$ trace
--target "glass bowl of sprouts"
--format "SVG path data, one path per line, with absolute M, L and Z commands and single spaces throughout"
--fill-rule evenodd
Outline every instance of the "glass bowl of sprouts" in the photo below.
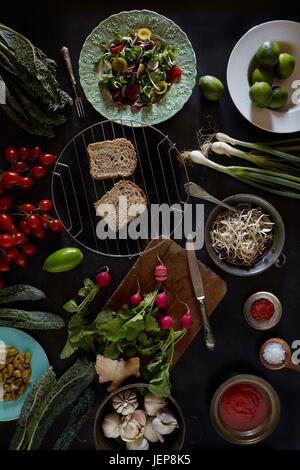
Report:
M 237 194 L 223 200 L 233 208 L 233 211 L 217 205 L 209 215 L 205 228 L 205 242 L 208 253 L 217 266 L 229 274 L 240 276 L 251 276 L 264 272 L 272 266 L 282 267 L 285 262 L 285 257 L 282 251 L 285 239 L 285 228 L 281 217 L 277 210 L 267 201 L 255 195 L 247 194 Z

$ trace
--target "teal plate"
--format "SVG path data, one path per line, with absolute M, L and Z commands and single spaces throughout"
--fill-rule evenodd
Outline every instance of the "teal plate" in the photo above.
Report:
M 0 341 L 8 345 L 15 347 L 23 353 L 27 351 L 31 352 L 32 358 L 30 363 L 32 372 L 31 384 L 23 395 L 16 401 L 4 402 L 0 402 L 0 421 L 8 421 L 18 419 L 20 415 L 22 406 L 26 397 L 32 388 L 34 384 L 49 366 L 49 361 L 43 349 L 36 340 L 35 340 L 29 335 L 20 330 L 7 327 L 0 327 Z
M 157 124 L 168 119 L 180 111 L 190 97 L 196 81 L 196 57 L 191 44 L 185 33 L 171 20 L 157 13 L 147 10 L 126 11 L 110 16 L 99 24 L 86 39 L 79 58 L 79 74 L 82 87 L 88 100 L 98 112 L 108 119 L 123 119 L 129 121 L 131 126 L 139 127 L 144 123 L 150 125 Z M 147 27 L 156 36 L 177 49 L 176 63 L 182 71 L 181 79 L 171 87 L 167 94 L 161 99 L 159 103 L 132 110 L 130 106 L 119 105 L 113 101 L 109 91 L 99 86 L 99 75 L 95 63 L 102 53 L 101 41 L 111 41 L 115 36 L 116 32 L 126 33 L 129 27 L 137 30 L 142 27 Z M 140 123 L 136 122 L 130 120 L 140 121 Z

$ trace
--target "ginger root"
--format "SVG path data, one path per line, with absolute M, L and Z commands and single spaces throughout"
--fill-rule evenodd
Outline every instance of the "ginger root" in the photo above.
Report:
M 107 389 L 108 393 L 109 392 L 116 390 L 123 381 L 128 377 L 132 375 L 138 378 L 140 375 L 139 369 L 140 367 L 140 359 L 137 357 L 132 357 L 125 361 L 124 359 L 114 360 L 111 359 L 102 355 L 97 355 L 96 362 L 96 371 L 99 377 L 99 383 L 111 382 Z

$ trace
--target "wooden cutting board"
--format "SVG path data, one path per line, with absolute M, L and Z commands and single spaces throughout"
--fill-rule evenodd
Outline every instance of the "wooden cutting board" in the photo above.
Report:
M 184 302 L 188 304 L 194 321 L 192 326 L 184 337 L 176 346 L 174 356 L 173 365 L 178 360 L 202 327 L 202 322 L 200 308 L 194 292 L 190 276 L 186 252 L 184 249 L 172 240 L 166 239 L 160 244 L 161 239 L 154 239 L 149 244 L 143 253 L 134 265 L 106 304 L 104 309 L 109 308 L 116 311 L 137 291 L 139 282 L 141 290 L 141 294 L 150 292 L 154 290 L 156 282 L 154 276 L 155 267 L 159 264 L 158 255 L 162 263 L 167 266 L 168 276 L 167 280 L 164 284 L 168 297 L 168 306 L 163 310 L 168 314 L 172 316 L 175 330 L 181 329 L 181 317 L 186 311 L 186 306 L 179 302 Z M 206 305 L 209 317 L 228 291 L 226 282 L 209 268 L 199 262 L 199 266 L 201 271 L 206 298 Z M 198 340 L 203 342 L 203 336 Z

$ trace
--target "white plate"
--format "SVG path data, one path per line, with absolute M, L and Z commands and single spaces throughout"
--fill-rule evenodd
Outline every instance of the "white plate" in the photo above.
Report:
M 278 20 L 258 25 L 247 32 L 238 42 L 233 49 L 228 62 L 227 71 L 227 82 L 229 91 L 232 99 L 237 108 L 246 119 L 258 127 L 271 132 L 282 133 L 288 133 L 300 131 L 300 23 L 286 20 Z M 291 77 L 285 80 L 274 80 L 273 85 L 282 85 L 288 90 L 289 96 L 288 103 L 282 108 L 278 110 L 273 110 L 266 108 L 259 108 L 252 104 L 249 97 L 249 91 L 250 87 L 248 77 L 249 69 L 259 45 L 268 40 L 278 41 L 281 52 L 291 53 L 295 57 L 296 63 L 295 69 Z

